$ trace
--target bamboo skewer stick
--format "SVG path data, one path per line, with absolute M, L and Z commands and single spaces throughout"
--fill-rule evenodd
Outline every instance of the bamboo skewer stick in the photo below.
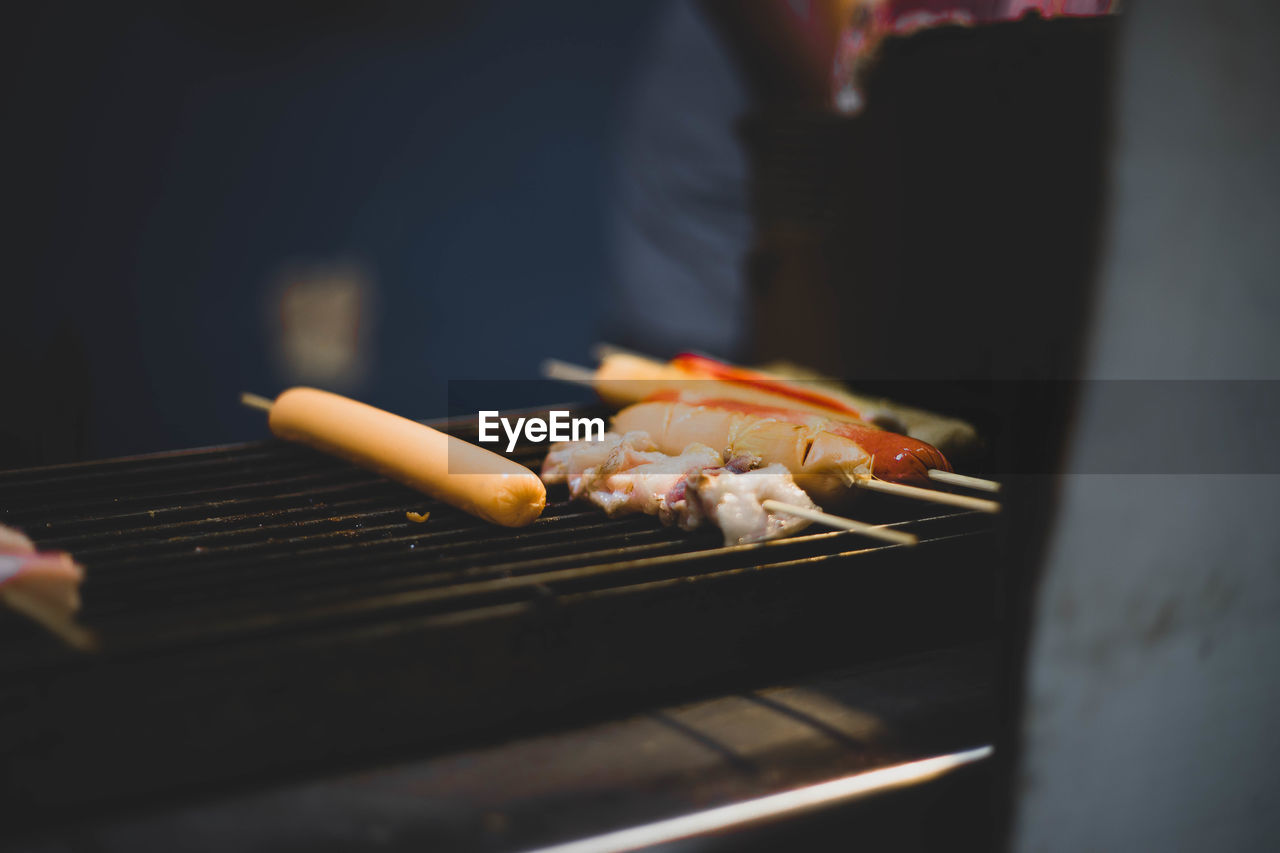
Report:
M 945 484 L 985 491 L 994 493 L 1000 491 L 1002 487 L 1000 483 L 993 480 L 955 473 L 938 469 L 930 469 L 928 475 L 931 479 Z
M 652 361 L 657 361 L 650 356 L 606 342 L 598 342 L 593 344 L 590 350 L 592 357 L 598 361 L 602 361 L 607 357 L 616 355 L 636 357 Z
M 590 387 L 594 387 L 595 370 L 554 359 L 547 359 L 542 362 L 541 373 L 546 378 Z
M 995 501 L 914 486 L 868 478 L 857 478 L 845 475 L 851 485 L 871 491 L 903 497 L 922 500 L 990 513 L 1000 513 L 1001 505 Z
M 247 407 L 269 412 L 274 404 L 274 401 L 268 398 L 248 392 L 242 392 L 240 402 Z
M 820 511 L 785 503 L 766 498 L 760 505 L 766 510 L 801 517 L 817 523 L 844 530 L 855 532 L 865 536 L 896 544 L 909 545 L 918 545 L 918 537 L 909 533 L 833 515 Z
M 11 609 L 21 612 L 51 632 L 73 649 L 85 652 L 98 651 L 100 641 L 94 632 L 76 623 L 74 613 L 75 607 L 67 607 L 65 602 L 59 600 L 56 592 L 52 597 L 39 590 L 16 589 L 5 587 L 0 596 Z

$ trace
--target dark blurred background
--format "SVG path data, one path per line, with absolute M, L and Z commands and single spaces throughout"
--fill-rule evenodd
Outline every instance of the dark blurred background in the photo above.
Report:
M 310 381 L 416 418 L 444 414 L 448 379 L 534 377 L 543 357 L 580 361 L 601 337 L 666 352 L 705 331 L 705 347 L 736 359 L 789 358 L 917 403 L 958 411 L 965 386 L 929 378 L 995 380 L 980 399 L 992 424 L 1018 424 L 1027 443 L 992 442 L 1050 460 L 1036 470 L 1080 471 L 1079 458 L 1120 435 L 1140 436 L 1152 454 L 1190 435 L 1199 446 L 1271 435 L 1252 409 L 1115 410 L 1095 382 L 1037 402 L 1017 383 L 1064 379 L 1276 379 L 1276 11 L 1267 3 L 1134 3 L 1121 21 L 1037 21 L 926 33 L 884 47 L 859 120 L 747 93 L 691 4 L 481 1 L 416 4 L 383 2 L 39 5 L 8 13 L 5 82 L 9 268 L 0 305 L 6 390 L 0 410 L 0 468 L 264 437 L 261 414 L 240 409 L 236 395 Z M 1010 482 L 1004 516 L 1010 618 L 1004 650 L 1003 804 L 1021 803 L 1010 837 L 1019 849 L 1276 849 L 1277 679 L 1276 477 L 1253 474 L 1190 478 L 1173 470 L 1168 475 Z M 671 187 L 724 242 L 678 222 L 649 235 L 692 270 L 739 268 L 747 294 L 725 276 L 678 338 L 654 335 L 687 319 L 647 301 L 643 276 L 619 285 L 617 209 L 662 224 Z M 672 179 L 668 184 L 619 181 L 625 158 Z M 663 270 L 639 240 L 627 269 Z M 618 335 L 617 306 L 653 327 Z M 682 116 L 638 139 L 641 117 Z M 664 293 L 682 307 L 695 297 L 679 280 Z M 692 156 L 683 176 L 666 153 Z
M 330 0 L 319 3 L 39 3 L 6 11 L 6 199 L 10 214 L 0 350 L 9 386 L 0 420 L 0 468 L 192 446 L 264 436 L 262 418 L 235 403 L 242 389 L 273 395 L 286 385 L 307 380 L 413 417 L 443 415 L 447 378 L 533 376 L 545 356 L 580 360 L 599 333 L 600 282 L 607 274 L 603 217 L 612 187 L 608 177 L 621 95 L 657 6 L 635 0 L 605 3 L 571 0 L 548 6 L 503 0 L 425 3 Z

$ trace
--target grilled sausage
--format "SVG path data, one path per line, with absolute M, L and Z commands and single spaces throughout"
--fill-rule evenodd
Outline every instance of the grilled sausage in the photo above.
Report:
M 534 471 L 494 453 L 405 418 L 329 392 L 301 387 L 287 390 L 278 397 L 270 409 L 269 427 L 280 438 L 300 442 L 356 463 L 495 524 L 512 527 L 526 526 L 540 516 L 546 504 L 546 488 Z

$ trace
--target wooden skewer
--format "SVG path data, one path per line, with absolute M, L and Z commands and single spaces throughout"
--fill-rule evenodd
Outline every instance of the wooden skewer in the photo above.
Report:
M 541 373 L 546 378 L 592 387 L 594 384 L 595 370 L 554 359 L 545 359 L 541 366 Z
M 851 485 L 868 490 L 903 497 L 922 500 L 990 513 L 998 513 L 1002 506 L 995 501 L 941 491 L 863 477 L 857 478 L 846 475 Z
M 656 364 L 661 364 L 657 360 L 647 355 L 606 342 L 598 342 L 593 344 L 590 351 L 593 358 L 598 361 L 602 361 L 609 356 L 617 355 L 630 356 L 645 359 Z
M 941 483 L 985 491 L 994 493 L 1000 491 L 1003 486 L 997 481 L 935 469 L 929 469 L 928 476 L 932 479 Z
M 248 392 L 242 392 L 240 402 L 247 407 L 269 412 L 274 404 L 274 401 L 268 398 Z
M 918 544 L 918 537 L 909 533 L 833 515 L 820 511 L 785 503 L 766 498 L 760 505 L 766 510 L 795 516 L 836 528 L 855 532 L 867 536 L 896 544 L 913 545 Z
M 12 609 L 23 613 L 52 632 L 73 649 L 86 652 L 97 651 L 99 647 L 99 639 L 94 632 L 79 625 L 74 620 L 74 615 L 62 602 L 42 596 L 38 591 L 5 588 L 0 595 Z

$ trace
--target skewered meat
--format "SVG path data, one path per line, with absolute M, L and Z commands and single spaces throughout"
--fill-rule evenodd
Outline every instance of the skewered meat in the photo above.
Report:
M 810 412 L 762 406 L 737 401 L 670 392 L 660 396 L 673 398 L 640 403 L 623 409 L 614 417 L 614 429 L 649 431 L 659 449 L 670 452 L 695 440 L 724 450 L 727 455 L 742 453 L 760 456 L 763 462 L 784 464 L 802 488 L 824 503 L 847 497 L 849 480 L 873 476 L 889 482 L 928 485 L 928 469 L 951 470 L 943 454 L 924 442 L 854 422 L 832 420 Z
M 638 511 L 657 516 L 665 523 L 691 530 L 711 521 L 723 531 L 726 544 L 740 544 L 791 535 L 807 526 L 808 521 L 764 510 L 760 502 L 767 498 L 811 508 L 815 506 L 782 465 L 773 465 L 757 470 L 760 458 L 742 454 L 726 462 L 722 455 L 706 445 L 691 442 L 676 455 L 659 452 L 651 436 L 641 431 L 607 434 L 601 442 L 570 442 L 553 445 L 545 460 L 542 475 L 547 483 L 567 482 L 572 497 L 588 500 L 604 509 L 611 516 Z
M 702 355 L 684 353 L 666 363 L 627 353 L 612 352 L 605 354 L 590 383 L 607 403 L 620 407 L 656 398 L 654 394 L 692 394 L 717 397 L 757 405 L 822 415 L 833 420 L 848 420 L 908 436 L 960 455 L 973 452 L 979 443 L 972 424 L 883 399 L 851 394 L 790 366 L 785 373 L 740 368 Z
M 687 488 L 695 495 L 702 512 L 722 530 L 727 544 L 761 541 L 790 535 L 809 525 L 807 520 L 766 510 L 762 505 L 766 498 L 808 509 L 818 508 L 796 483 L 784 466 L 775 464 L 735 474 L 732 468 L 706 469 L 691 477 Z

